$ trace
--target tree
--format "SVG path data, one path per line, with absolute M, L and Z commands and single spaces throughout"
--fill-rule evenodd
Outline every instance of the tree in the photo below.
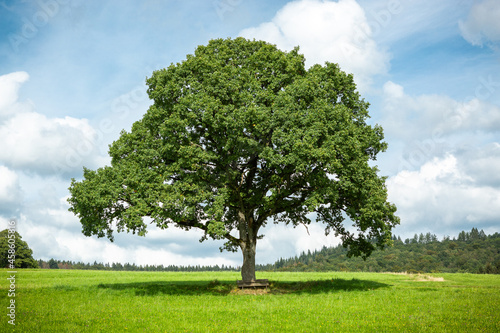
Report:
M 340 236 L 350 256 L 368 257 L 376 246 L 382 248 L 391 242 L 391 230 L 398 222 L 395 206 L 387 202 L 385 178 L 377 175 L 378 169 L 368 163 L 386 148 L 381 127 L 367 125 L 368 103 L 361 99 L 351 75 L 343 73 L 336 64 L 314 65 L 306 71 L 303 57 L 296 48 L 286 53 L 265 42 L 237 38 L 212 40 L 205 46 L 200 46 L 182 62 L 154 72 L 147 82 L 149 96 L 154 102 L 142 119 L 134 123 L 130 132 L 122 131 L 120 138 L 110 146 L 111 165 L 94 171 L 84 168 L 83 181 L 71 181 L 70 210 L 80 218 L 84 235 L 113 238 L 113 231 L 130 231 L 145 236 L 147 226 L 144 217 L 150 217 L 153 224 L 165 230 L 169 224 L 188 230 L 195 227 L 204 231 L 203 239 L 226 239 L 223 249 L 235 251 L 240 247 L 243 254 L 242 277 L 244 281 L 255 280 L 255 252 L 260 229 L 270 222 L 295 226 L 311 224 L 311 213 L 316 213 L 315 220 L 325 224 L 325 232 Z M 344 224 L 345 216 L 352 221 L 354 229 Z
M 49 268 L 52 269 L 59 269 L 59 267 L 58 263 L 55 259 L 51 258 L 48 262 Z
M 7 267 L 12 268 L 39 268 L 37 261 L 32 256 L 33 252 L 25 241 L 23 241 L 21 235 L 16 231 L 12 232 L 11 229 L 6 229 L 0 232 L 0 267 L 5 268 Z M 14 267 L 10 266 L 13 264 Z

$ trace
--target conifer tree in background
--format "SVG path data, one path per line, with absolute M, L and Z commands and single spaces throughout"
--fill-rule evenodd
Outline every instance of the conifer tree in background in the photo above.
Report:
M 59 269 L 59 267 L 58 263 L 55 259 L 51 258 L 48 262 L 49 268 L 52 269 Z

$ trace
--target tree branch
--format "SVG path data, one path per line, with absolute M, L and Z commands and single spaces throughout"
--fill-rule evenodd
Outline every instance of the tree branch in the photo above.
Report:
M 173 221 L 176 223 L 180 226 L 183 227 L 189 228 L 193 227 L 198 228 L 205 231 L 205 233 L 208 229 L 207 226 L 199 222 L 195 219 L 191 219 L 193 220 L 177 221 Z
M 303 226 L 304 224 L 304 228 L 305 227 L 308 234 L 310 237 L 310 234 L 308 228 L 306 224 L 302 222 L 300 222 Z

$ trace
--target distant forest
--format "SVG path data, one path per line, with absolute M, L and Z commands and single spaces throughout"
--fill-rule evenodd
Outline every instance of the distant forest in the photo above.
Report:
M 373 252 L 371 256 L 364 260 L 360 258 L 348 258 L 346 249 L 341 246 L 326 248 L 313 252 L 309 251 L 293 258 L 278 260 L 275 264 L 261 266 L 260 270 L 291 271 L 321 271 L 384 272 L 433 273 L 435 272 L 459 273 L 500 274 L 500 234 L 486 235 L 483 230 L 479 231 L 475 227 L 469 232 L 461 231 L 457 238 L 444 237 L 440 242 L 435 234 L 415 234 L 413 238 L 402 241 L 400 237 L 393 236 L 393 246 L 380 251 Z
M 257 265 L 256 269 L 260 271 L 340 271 L 432 273 L 442 272 L 453 273 L 458 272 L 463 273 L 500 274 L 500 234 L 486 235 L 483 230 L 479 231 L 475 227 L 469 232 L 461 231 L 457 238 L 444 237 L 440 242 L 435 234 L 415 234 L 413 238 L 403 240 L 399 237 L 393 236 L 394 246 L 381 250 L 373 252 L 371 256 L 365 260 L 358 258 L 347 258 L 347 250 L 340 245 L 335 247 L 324 247 L 318 251 L 303 253 L 301 255 L 286 259 L 281 258 L 273 264 Z M 210 266 L 142 265 L 114 263 L 110 264 L 73 262 L 51 259 L 47 261 L 39 260 L 38 263 L 40 268 L 67 269 L 81 269 L 131 271 L 239 271 L 240 267 L 236 267 L 221 265 Z

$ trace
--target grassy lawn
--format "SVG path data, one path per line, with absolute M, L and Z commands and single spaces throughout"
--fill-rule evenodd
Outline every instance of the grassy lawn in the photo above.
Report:
M 236 288 L 236 280 L 241 278 L 239 273 L 223 272 L 206 272 L 198 273 L 81 271 L 75 270 L 18 270 L 16 277 L 16 319 L 15 331 L 22 332 L 376 332 L 500 332 L 500 275 L 432 274 L 425 276 L 372 273 L 270 273 L 258 272 L 257 277 L 270 279 L 271 286 L 268 291 L 246 289 L 242 292 Z M 0 325 L 0 332 L 13 331 L 13 326 L 8 323 L 9 287 L 7 270 L 0 270 L 1 280 L 0 300 L 4 313 Z

